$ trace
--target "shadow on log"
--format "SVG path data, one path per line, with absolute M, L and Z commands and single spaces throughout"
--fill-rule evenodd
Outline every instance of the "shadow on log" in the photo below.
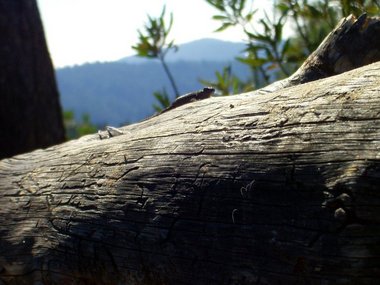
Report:
M 315 81 L 299 85 L 292 80 L 254 92 L 227 97 L 214 97 L 182 106 L 137 124 L 124 127 L 122 135 L 102 140 L 95 134 L 53 147 L 0 161 L 0 220 L 0 279 L 6 284 L 376 284 L 380 275 L 380 156 L 380 63 L 375 63 L 338 75 L 321 72 L 311 78 Z M 346 50 L 328 41 L 334 39 L 371 32 L 376 41 L 369 42 L 373 61 L 379 61 L 379 20 L 348 17 L 320 47 L 335 47 L 334 53 L 348 62 L 344 65 L 339 58 L 318 57 L 318 50 L 311 56 L 326 61 L 322 66 L 341 61 L 339 72 L 356 67 Z M 307 73 L 317 65 L 309 59 L 297 74 Z M 361 41 L 351 43 L 361 46 L 367 44 Z

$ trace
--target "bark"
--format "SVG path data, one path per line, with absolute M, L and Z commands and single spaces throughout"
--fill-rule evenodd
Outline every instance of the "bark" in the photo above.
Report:
M 0 161 L 0 267 L 0 278 L 4 284 L 376 284 L 380 275 L 380 197 L 378 193 L 380 182 L 380 61 L 336 76 L 278 90 L 272 93 L 259 91 L 228 97 L 214 97 L 182 106 L 140 123 L 124 127 L 122 135 L 102 140 L 95 134 L 56 146 Z
M 42 25 L 35 0 L 19 0 L 15 1 L 5 0 L 0 0 L 0 92 L 1 96 L 0 113 L 1 128 L 0 145 L 0 158 L 6 157 L 63 142 L 64 138 L 64 131 L 58 93 L 54 76 L 54 72 L 46 44 Z

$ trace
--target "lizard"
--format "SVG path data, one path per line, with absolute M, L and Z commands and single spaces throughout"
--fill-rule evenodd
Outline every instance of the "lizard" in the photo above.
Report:
M 201 90 L 189 93 L 186 94 L 178 97 L 176 99 L 171 105 L 160 112 L 146 119 L 144 120 L 146 120 L 159 115 L 163 113 L 183 105 L 193 102 L 205 99 L 210 98 L 213 93 L 214 95 L 215 89 L 210 87 L 206 87 Z M 113 127 L 108 126 L 107 125 L 106 130 L 108 134 L 107 136 L 103 136 L 100 130 L 99 129 L 98 133 L 100 139 L 108 138 L 116 136 L 123 134 L 123 132 L 122 131 L 118 129 Z
M 198 101 L 209 98 L 214 94 L 215 90 L 215 89 L 210 87 L 206 87 L 201 90 L 193 92 L 177 97 L 173 103 L 168 107 L 164 109 L 160 112 L 148 118 L 149 119 L 153 117 L 157 116 L 168 111 L 192 102 Z

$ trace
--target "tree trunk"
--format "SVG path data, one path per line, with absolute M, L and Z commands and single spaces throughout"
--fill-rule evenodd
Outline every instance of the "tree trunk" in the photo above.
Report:
M 145 121 L 125 127 L 122 135 L 102 140 L 96 135 L 89 135 L 77 140 L 0 161 L 0 238 L 0 279 L 6 284 L 377 284 L 380 274 L 380 197 L 378 193 L 380 182 L 380 95 L 380 62 L 332 77 L 271 92 L 261 91 L 226 97 L 215 97 L 176 108 Z M 357 22 L 350 18 L 351 27 Z
M 54 76 L 54 72 L 46 44 L 43 30 L 35 0 L 19 0 L 15 1 L 5 0 L 0 0 L 0 92 L 1 96 L 0 113 L 1 128 L 0 145 L 0 158 L 6 157 L 63 142 L 64 138 L 64 131 L 58 93 Z

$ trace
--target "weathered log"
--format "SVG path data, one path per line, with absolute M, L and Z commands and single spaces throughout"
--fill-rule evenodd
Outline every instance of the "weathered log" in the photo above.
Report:
M 332 77 L 259 95 L 260 91 L 228 97 L 216 97 L 182 106 L 140 123 L 124 127 L 122 135 L 102 140 L 95 134 L 56 146 L 0 161 L 0 281 L 7 284 L 375 284 L 380 276 L 380 198 L 378 191 L 380 183 L 380 62 Z

